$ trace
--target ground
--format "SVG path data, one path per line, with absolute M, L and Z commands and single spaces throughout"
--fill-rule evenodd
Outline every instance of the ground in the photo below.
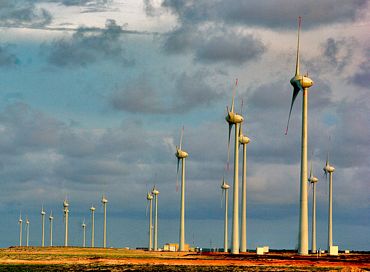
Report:
M 62 247 L 13 247 L 0 250 L 0 271 L 166 271 L 235 271 L 338 271 L 347 272 L 370 271 L 370 253 L 359 253 L 341 254 L 337 256 L 300 256 L 292 252 L 271 252 L 262 256 L 258 256 L 254 253 L 249 253 L 234 255 L 219 253 L 211 253 L 203 254 L 187 252 L 149 252 L 141 250 L 117 249 Z

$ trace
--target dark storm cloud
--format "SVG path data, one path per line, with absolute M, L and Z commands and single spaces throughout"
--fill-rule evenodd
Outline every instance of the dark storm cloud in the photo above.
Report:
M 82 66 L 82 67 L 95 62 L 108 59 L 119 62 L 125 66 L 130 66 L 134 64 L 134 60 L 126 58 L 125 49 L 121 39 L 122 27 L 116 24 L 115 20 L 107 20 L 105 28 L 99 31 L 94 31 L 92 32 L 85 28 L 81 27 L 75 32 L 71 38 L 64 38 L 56 40 L 49 45 L 44 45 L 42 50 L 48 50 L 47 55 L 49 63 L 59 67 L 72 66 Z
M 12 52 L 12 47 L 14 46 L 8 45 L 1 45 L 0 43 L 0 67 L 8 67 L 13 66 L 20 63 L 18 62 L 20 62 L 17 56 L 13 53 Z
M 52 21 L 52 17 L 50 13 L 45 9 L 36 7 L 34 1 L 26 0 L 16 0 L 18 1 L 10 0 L 2 0 L 0 3 L 0 25 L 9 27 L 38 27 L 48 25 Z
M 210 105 L 219 100 L 223 96 L 220 92 L 212 87 L 208 82 L 208 72 L 197 71 L 199 72 L 191 74 L 183 73 L 177 76 L 173 88 L 174 90 L 167 93 L 167 91 L 159 92 L 156 88 L 149 85 L 148 80 L 144 77 L 139 78 L 132 83 L 128 85 L 120 91 L 113 92 L 109 102 L 114 109 L 135 113 L 154 114 L 181 113 L 188 112 L 201 107 Z
M 297 16 L 303 16 L 304 22 L 306 28 L 315 27 L 322 25 L 340 22 L 346 22 L 355 21 L 368 6 L 368 0 L 355 0 L 349 1 L 343 0 L 339 1 L 335 0 L 323 1 L 318 2 L 313 0 L 303 1 L 295 1 L 293 5 L 290 0 L 280 0 L 267 3 L 262 1 L 250 0 L 251 1 L 237 0 L 232 1 L 210 0 L 201 1 L 171 0 L 164 0 L 162 6 L 168 9 L 176 15 L 183 24 L 191 24 L 209 21 L 224 22 L 222 23 L 255 26 L 259 26 L 271 28 L 294 28 Z
M 349 78 L 349 82 L 355 85 L 365 88 L 369 88 L 370 84 L 370 48 L 368 48 L 364 57 L 365 61 L 364 61 L 360 64 L 358 69 L 356 73 L 352 76 Z
M 348 65 L 352 59 L 353 53 L 354 44 L 354 40 L 352 39 L 342 39 L 336 40 L 332 38 L 328 38 L 326 42 L 322 45 L 323 49 L 323 54 L 324 56 L 328 61 L 331 65 L 340 71 L 342 71 L 344 67 Z
M 225 62 L 230 64 L 239 65 L 249 61 L 258 59 L 265 51 L 266 49 L 265 45 L 260 40 L 256 38 L 252 35 L 244 35 L 240 33 L 230 32 L 215 36 L 205 41 L 196 49 L 196 59 L 202 62 L 208 63 L 215 62 Z
M 266 51 L 266 47 L 260 39 L 251 34 L 246 34 L 221 27 L 210 27 L 206 29 L 200 29 L 195 25 L 191 25 L 187 26 L 183 26 L 175 29 L 164 36 L 163 48 L 165 52 L 171 54 L 190 53 L 194 53 L 194 60 L 198 62 L 209 63 L 224 63 L 234 65 L 240 65 L 257 59 Z

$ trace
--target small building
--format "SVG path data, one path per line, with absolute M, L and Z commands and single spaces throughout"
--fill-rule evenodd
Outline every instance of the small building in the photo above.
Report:
M 256 254 L 259 255 L 263 255 L 264 253 L 264 247 L 257 247 L 256 250 Z
M 269 251 L 269 246 L 263 246 L 264 252 L 264 253 L 268 253 Z
M 179 250 L 179 244 L 177 243 L 166 243 L 163 248 L 163 251 L 166 251 L 175 252 Z M 190 251 L 190 246 L 189 244 L 185 244 L 185 251 Z
M 329 251 L 329 255 L 332 256 L 338 256 L 338 246 L 330 246 Z

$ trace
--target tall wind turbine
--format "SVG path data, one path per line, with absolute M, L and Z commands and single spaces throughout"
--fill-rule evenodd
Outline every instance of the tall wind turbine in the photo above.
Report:
M 29 226 L 30 222 L 27 216 L 26 218 L 26 245 L 28 248 L 29 244 Z
M 225 210 L 224 227 L 224 252 L 228 252 L 228 191 L 230 187 L 224 179 L 223 180 L 223 184 L 222 182 L 221 188 L 223 192 L 225 195 Z
M 288 132 L 288 128 L 292 109 L 294 102 L 300 91 L 302 91 L 303 95 L 302 110 L 302 121 L 301 144 L 301 162 L 300 185 L 300 207 L 299 226 L 299 230 L 298 253 L 301 255 L 308 255 L 308 207 L 307 184 L 308 177 L 307 172 L 307 152 L 308 130 L 308 88 L 313 85 L 313 81 L 306 75 L 300 75 L 300 62 L 299 58 L 300 40 L 301 17 L 299 16 L 297 45 L 296 66 L 295 76 L 289 81 L 293 87 L 293 93 L 286 130 L 286 135 Z
M 149 191 L 147 194 L 147 199 L 149 203 L 149 242 L 148 249 L 150 252 L 153 248 L 153 244 L 152 246 L 153 241 L 152 232 L 153 232 L 153 228 L 152 223 L 153 223 L 152 214 L 152 204 L 153 196 Z
M 184 128 L 182 128 L 179 147 L 176 146 L 176 154 L 175 154 L 177 158 L 177 180 L 178 178 L 179 166 L 180 160 L 182 161 L 181 178 L 181 195 L 180 214 L 180 223 L 179 244 L 179 251 L 185 251 L 185 160 L 188 156 L 188 154 L 186 151 L 182 150 L 182 142 L 184 130 Z
M 23 220 L 22 219 L 21 214 L 20 214 L 18 222 L 19 224 L 19 246 L 22 246 L 22 224 Z
M 104 217 L 103 234 L 103 247 L 106 248 L 106 218 L 107 220 L 106 213 L 106 208 L 108 201 L 105 195 L 103 195 L 102 198 L 101 203 L 102 201 L 104 212 Z
M 227 108 L 228 113 L 225 119 L 229 125 L 228 150 L 228 165 L 229 163 L 230 138 L 231 134 L 232 126 L 235 125 L 234 160 L 234 173 L 233 194 L 233 209 L 232 232 L 232 241 L 231 254 L 239 254 L 239 182 L 238 178 L 239 148 L 239 124 L 243 122 L 243 117 L 235 112 L 234 111 L 234 100 L 236 89 L 238 82 L 237 78 L 236 80 L 235 87 L 233 91 L 231 107 L 230 112 Z
M 242 185 L 242 209 L 241 214 L 242 212 L 241 233 L 241 242 L 240 251 L 243 252 L 247 252 L 247 225 L 246 221 L 247 205 L 247 193 L 246 172 L 246 162 L 247 158 L 246 155 L 247 145 L 250 141 L 250 139 L 245 135 L 243 135 L 242 128 L 242 123 L 240 123 L 239 140 L 240 144 L 244 145 L 243 146 L 243 166 L 242 170 L 243 174 Z
M 63 203 L 64 211 L 65 227 L 65 237 L 64 246 L 68 246 L 68 222 L 69 208 L 68 210 L 69 204 L 66 199 L 65 199 Z
M 308 179 L 308 180 L 312 185 L 312 228 L 311 249 L 311 253 L 315 253 L 317 252 L 316 243 L 316 183 L 318 182 L 318 178 L 313 175 L 312 166 L 312 161 L 311 164 L 310 175 Z
M 84 220 L 81 226 L 82 226 L 83 232 L 83 240 L 82 247 L 86 247 L 86 229 L 85 218 Z
M 91 246 L 93 249 L 94 245 L 94 240 L 95 236 L 94 231 L 95 222 L 94 221 L 94 217 L 95 207 L 92 205 L 90 209 L 91 213 Z
M 329 162 L 329 154 L 327 154 L 327 157 L 325 166 L 323 169 L 327 177 L 329 174 L 329 201 L 328 220 L 328 251 L 330 254 L 330 247 L 333 246 L 332 231 L 332 207 L 333 201 L 332 203 L 333 198 L 332 193 L 332 181 L 333 173 L 335 170 L 335 169 Z
M 43 205 L 42 207 L 41 213 L 42 221 L 42 237 L 41 246 L 44 247 L 44 239 L 45 235 L 44 237 L 45 231 L 45 214 L 46 214 L 43 208 Z
M 52 214 L 52 211 L 51 211 L 49 216 L 50 230 L 50 246 L 53 246 L 53 220 L 54 218 Z
M 157 251 L 158 249 L 158 198 L 159 192 L 155 186 L 154 185 L 152 192 L 153 196 L 154 194 L 155 206 L 155 210 L 154 227 L 154 251 Z

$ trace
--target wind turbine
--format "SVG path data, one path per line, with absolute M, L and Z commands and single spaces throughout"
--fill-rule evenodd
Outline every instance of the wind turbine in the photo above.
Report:
M 50 246 L 53 246 L 53 220 L 54 218 L 52 214 L 52 211 L 51 211 L 49 216 L 50 228 Z
M 41 213 L 42 221 L 42 237 L 41 246 L 44 247 L 44 239 L 45 227 L 44 229 L 45 225 L 45 214 L 46 214 L 43 208 L 43 205 L 42 207 Z
M 103 234 L 103 247 L 106 248 L 106 218 L 107 220 L 106 215 L 106 208 L 108 201 L 105 195 L 103 195 L 102 198 L 101 202 L 102 202 L 104 210 L 104 217 Z
M 91 222 L 92 220 L 91 227 L 91 246 L 93 249 L 94 245 L 94 225 L 95 227 L 94 217 L 95 207 L 92 205 L 90 209 L 91 213 Z
M 224 227 L 224 252 L 228 252 L 228 191 L 230 187 L 224 179 L 223 178 L 223 182 L 221 186 L 222 191 L 225 193 L 225 210 Z
M 154 251 L 157 251 L 158 249 L 158 196 L 160 192 L 159 192 L 155 186 L 154 186 L 152 190 L 152 194 L 154 195 L 155 205 L 155 210 L 154 227 Z
M 243 252 L 247 252 L 247 227 L 246 220 L 247 200 L 246 202 L 247 197 L 247 193 L 246 172 L 246 153 L 247 145 L 250 141 L 250 139 L 245 135 L 243 135 L 242 128 L 242 123 L 240 123 L 239 140 L 240 144 L 244 145 L 243 146 L 243 166 L 242 170 L 243 174 L 242 185 L 242 209 L 241 214 L 242 212 L 241 233 L 241 242 L 240 251 Z
M 29 244 L 29 226 L 30 222 L 27 216 L 26 218 L 26 245 L 28 248 Z
M 64 246 L 68 246 L 68 220 L 69 208 L 68 210 L 69 204 L 66 199 L 65 199 L 63 203 L 64 211 L 65 227 L 65 239 Z
M 328 220 L 328 251 L 330 255 L 330 249 L 332 245 L 333 247 L 332 230 L 332 202 L 333 198 L 332 193 L 332 181 L 333 173 L 335 170 L 335 169 L 329 162 L 329 154 L 328 152 L 325 166 L 323 169 L 327 178 L 328 174 L 329 174 L 329 201 Z
M 308 255 L 308 207 L 307 184 L 308 177 L 307 172 L 307 160 L 308 120 L 308 88 L 313 85 L 313 81 L 306 75 L 300 75 L 300 61 L 299 57 L 300 41 L 301 18 L 299 16 L 297 45 L 296 66 L 295 76 L 289 81 L 293 87 L 293 93 L 286 130 L 285 134 L 287 135 L 290 118 L 294 102 L 300 91 L 303 93 L 302 112 L 301 153 L 301 162 L 300 185 L 300 207 L 299 226 L 299 230 L 298 253 L 301 255 Z
M 234 101 L 235 93 L 238 82 L 236 78 L 235 87 L 233 91 L 231 107 L 230 112 L 227 107 L 228 114 L 225 118 L 229 125 L 228 150 L 228 163 L 229 165 L 230 138 L 231 134 L 232 126 L 235 125 L 235 131 L 234 154 L 234 173 L 233 194 L 233 209 L 232 232 L 232 243 L 231 254 L 239 254 L 239 183 L 238 179 L 239 147 L 239 124 L 243 122 L 243 117 L 235 112 L 234 111 Z
M 82 246 L 85 247 L 86 245 L 86 229 L 85 218 L 84 220 L 81 226 L 82 226 L 83 232 L 83 241 Z
M 149 191 L 147 194 L 147 199 L 149 202 L 149 242 L 148 249 L 150 252 L 153 248 L 153 244 L 152 246 L 153 241 L 152 234 L 153 229 L 152 222 L 153 222 L 152 217 L 152 204 L 153 196 Z
M 20 227 L 19 228 L 19 246 L 22 246 L 22 223 L 23 221 L 21 217 L 21 214 L 20 214 L 18 222 Z
M 188 156 L 188 154 L 186 151 L 182 150 L 182 142 L 184 130 L 184 126 L 181 131 L 180 142 L 179 147 L 176 146 L 176 152 L 175 154 L 177 158 L 177 178 L 176 183 L 178 179 L 179 166 L 180 160 L 182 161 L 181 180 L 181 194 L 180 215 L 180 223 L 179 244 L 179 251 L 185 251 L 185 160 Z
M 318 182 L 318 178 L 313 175 L 312 166 L 312 161 L 311 163 L 310 175 L 308 179 L 308 180 L 312 185 L 312 193 L 313 191 L 312 200 L 312 235 L 311 244 L 312 242 L 311 249 L 311 253 L 315 253 L 317 252 L 316 243 L 316 183 Z

